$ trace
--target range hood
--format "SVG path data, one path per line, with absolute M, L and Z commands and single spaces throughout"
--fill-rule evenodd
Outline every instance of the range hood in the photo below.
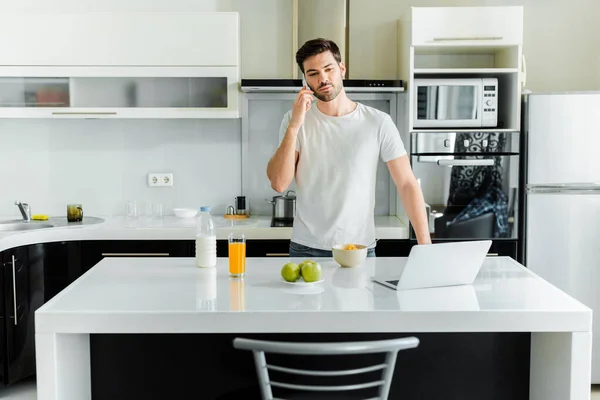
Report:
M 241 91 L 246 92 L 299 92 L 302 87 L 302 79 L 241 79 Z M 345 91 L 349 93 L 352 92 L 400 92 L 404 91 L 404 82 L 401 80 L 374 80 L 352 79 L 345 79 L 343 82 Z
M 342 59 L 346 66 L 346 76 L 350 76 L 349 72 L 351 67 L 348 62 L 349 51 L 349 0 L 293 0 L 292 47 L 292 79 L 241 79 L 241 88 L 242 92 L 297 92 L 302 88 L 301 71 L 295 62 L 295 55 L 297 51 L 306 41 L 320 37 L 326 38 L 334 41 L 339 47 Z M 404 92 L 404 82 L 399 80 L 344 79 L 344 87 L 346 92 Z

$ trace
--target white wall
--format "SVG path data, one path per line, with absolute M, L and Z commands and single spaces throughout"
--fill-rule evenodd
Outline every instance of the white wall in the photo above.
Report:
M 594 0 L 396 0 L 350 0 L 350 32 L 349 49 L 350 77 L 357 79 L 363 78 L 388 79 L 397 77 L 398 63 L 397 59 L 398 49 L 397 28 L 396 21 L 400 19 L 405 20 L 409 15 L 411 6 L 501 6 L 524 5 L 524 44 L 523 48 L 527 64 L 527 88 L 536 91 L 600 90 L 600 1 Z
M 536 91 L 600 90 L 600 0 L 519 0 L 486 0 L 485 5 L 524 5 L 524 45 L 523 50 L 526 57 L 527 69 L 527 88 Z
M 126 200 L 162 202 L 166 213 L 171 213 L 173 207 L 198 207 L 202 205 L 212 205 L 216 213 L 224 213 L 227 206 L 233 204 L 233 198 L 241 193 L 241 135 L 240 120 L 217 121 L 212 120 L 0 120 L 0 216 L 20 215 L 13 201 L 18 200 L 30 203 L 33 212 L 65 216 L 67 203 L 82 203 L 86 215 L 124 215 Z M 172 172 L 174 176 L 174 187 L 152 188 L 146 184 L 147 172 Z

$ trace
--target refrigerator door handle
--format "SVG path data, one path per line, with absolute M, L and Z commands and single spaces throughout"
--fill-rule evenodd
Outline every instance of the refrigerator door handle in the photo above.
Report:
M 578 184 L 562 184 L 540 185 L 530 185 L 532 184 L 526 186 L 527 192 L 532 193 L 596 193 L 600 193 L 600 184 Z
M 12 255 L 12 267 L 13 289 L 13 297 L 14 319 L 14 326 L 18 325 L 17 310 L 17 303 L 16 282 L 16 269 L 15 264 L 16 264 L 14 255 Z

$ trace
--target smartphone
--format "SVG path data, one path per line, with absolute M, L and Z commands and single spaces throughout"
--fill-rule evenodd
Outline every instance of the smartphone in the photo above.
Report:
M 311 89 L 308 86 L 307 82 L 306 81 L 305 76 L 306 75 L 302 74 L 302 86 L 308 89 Z

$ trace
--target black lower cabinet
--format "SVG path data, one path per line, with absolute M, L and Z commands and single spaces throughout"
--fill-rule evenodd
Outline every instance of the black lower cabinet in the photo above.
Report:
M 289 248 L 290 240 L 284 239 L 251 239 L 246 241 L 246 253 L 247 257 L 289 257 Z M 228 257 L 228 244 L 227 240 L 217 240 L 217 253 L 218 257 Z
M 247 240 L 247 257 L 289 257 L 289 250 L 290 240 L 286 239 L 268 239 L 260 240 L 256 239 L 254 240 Z M 378 241 L 376 248 L 376 257 L 407 257 L 412 246 L 417 243 L 406 239 L 383 239 Z M 218 240 L 217 245 L 217 253 L 218 257 L 228 257 L 227 240 Z
M 377 257 L 407 257 L 412 247 L 417 243 L 406 239 L 382 239 L 377 242 L 375 251 Z
M 290 240 L 278 239 L 271 239 L 269 240 L 247 240 L 247 257 L 289 257 L 289 248 Z M 377 242 L 375 251 L 377 257 L 408 257 L 413 246 L 417 244 L 417 240 L 405 239 L 382 239 Z M 489 251 L 489 255 L 494 256 L 508 256 L 518 261 L 518 244 L 516 240 L 493 240 L 492 245 Z M 218 257 L 228 257 L 227 240 L 217 240 L 217 253 Z M 449 240 L 433 240 L 433 243 L 447 243 Z M 193 245 L 190 256 L 194 257 L 195 253 Z
M 34 314 L 37 309 L 66 287 L 78 277 L 79 263 L 76 249 L 77 243 L 58 242 L 24 246 L 8 250 L 0 254 L 2 269 L 0 276 L 1 303 L 0 352 L 0 385 L 9 385 L 35 374 L 35 345 Z
M 81 242 L 81 264 L 82 272 L 87 271 L 103 259 L 107 257 L 193 257 L 195 254 L 194 241 L 190 240 L 114 240 L 110 241 L 85 241 Z
M 289 257 L 289 250 L 290 240 L 249 240 L 247 243 L 247 257 Z

